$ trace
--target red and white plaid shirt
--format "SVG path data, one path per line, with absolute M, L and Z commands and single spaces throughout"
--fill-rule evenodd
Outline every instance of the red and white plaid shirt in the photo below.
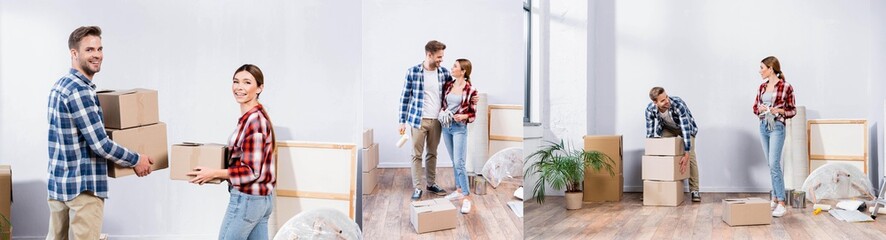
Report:
M 776 108 L 780 108 L 785 110 L 784 114 L 780 114 L 776 116 L 776 120 L 784 123 L 786 119 L 793 118 L 796 114 L 795 99 L 792 86 L 784 80 L 782 80 L 775 84 L 775 99 L 772 107 Z M 769 82 L 768 80 L 760 85 L 753 109 L 755 115 L 757 115 L 760 119 L 764 118 L 759 114 L 765 109 L 759 109 L 759 105 L 763 104 L 762 97 Z
M 452 114 L 467 114 L 468 116 L 467 123 L 471 123 L 475 120 L 476 110 L 476 101 L 471 101 L 472 98 L 478 95 L 478 91 L 472 87 L 472 85 L 468 80 L 462 92 L 462 101 L 457 111 Z M 441 99 L 445 99 L 442 102 L 442 109 L 448 109 L 447 102 L 445 96 L 449 94 L 452 90 L 453 86 L 456 81 L 448 81 L 443 85 L 444 93 Z
M 276 167 L 273 155 L 273 136 L 271 123 L 263 111 L 263 106 L 259 104 L 240 117 L 237 129 L 232 135 L 228 145 L 231 150 L 232 162 L 228 169 L 231 185 L 242 193 L 265 196 L 271 194 L 276 184 Z

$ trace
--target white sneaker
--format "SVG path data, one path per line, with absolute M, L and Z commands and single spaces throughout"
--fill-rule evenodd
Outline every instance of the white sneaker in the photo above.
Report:
M 451 201 L 461 199 L 465 196 L 463 194 L 457 191 L 453 191 L 453 192 L 449 194 L 444 197 L 445 199 Z
M 783 217 L 786 212 L 784 205 L 778 204 L 773 211 L 772 214 L 773 217 Z
M 461 209 L 461 213 L 466 214 L 470 212 L 471 210 L 471 201 L 467 199 L 466 198 L 463 202 Z

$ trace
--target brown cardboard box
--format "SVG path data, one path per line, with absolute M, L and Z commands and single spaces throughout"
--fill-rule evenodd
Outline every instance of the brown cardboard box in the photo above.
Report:
M 168 160 L 166 124 L 161 122 L 156 124 L 120 130 L 112 129 L 106 129 L 107 133 L 112 140 L 118 144 L 132 151 L 150 156 L 154 162 L 151 168 L 154 171 L 168 168 Z M 108 176 L 114 178 L 134 175 L 135 173 L 132 167 L 122 167 L 109 160 L 108 165 Z
M 618 174 L 614 176 L 598 174 L 594 174 L 590 175 L 586 175 L 583 185 L 583 202 L 618 202 L 622 199 L 623 193 L 624 178 L 622 174 Z
M 769 206 L 770 201 L 760 198 L 740 198 L 736 199 L 725 199 L 722 201 L 723 205 L 723 210 L 722 219 L 730 226 L 737 226 L 771 224 L 771 220 L 772 218 Z
M 682 137 L 677 137 L 673 138 L 646 138 L 645 143 L 645 155 L 650 156 L 676 156 L 684 154 L 684 148 L 683 141 Z
M 187 173 L 192 171 L 196 166 L 201 166 L 207 169 L 226 169 L 226 165 L 230 157 L 227 146 L 220 144 L 181 143 L 172 145 L 170 157 L 170 180 L 183 180 L 188 181 L 192 179 L 192 176 L 187 176 Z M 208 182 L 216 184 L 221 183 L 221 179 Z
M 4 216 L 0 218 L 0 239 L 10 239 L 12 229 L 11 222 L 11 205 L 13 201 L 12 190 L 12 176 L 11 178 L 12 171 L 10 165 L 0 165 L 0 197 L 0 215 Z
M 369 148 L 365 148 L 360 150 L 362 154 L 363 158 L 363 162 L 362 171 L 363 173 L 367 173 L 377 168 L 379 160 L 379 147 L 377 143 L 373 143 Z
M 674 181 L 689 178 L 689 171 L 688 162 L 685 171 L 681 173 L 680 162 L 681 156 L 643 156 L 641 164 L 642 166 L 642 179 L 645 180 Z
M 622 135 L 611 135 L 607 136 L 601 135 L 595 136 L 587 135 L 583 137 L 584 141 L 584 150 L 589 151 L 598 151 L 610 157 L 614 163 L 614 165 L 612 165 L 613 171 L 617 176 L 623 173 L 622 158 L 623 160 L 623 139 Z M 593 174 L 609 175 L 609 173 L 601 169 L 601 172 L 594 172 L 586 169 L 586 175 Z
M 370 129 L 365 129 L 363 133 L 362 149 L 365 149 L 370 147 L 374 142 L 374 134 L 373 129 L 369 128 Z
M 133 89 L 120 91 L 108 90 L 99 91 L 97 94 L 102 109 L 104 125 L 106 128 L 117 129 L 122 129 L 153 124 L 159 122 L 158 100 L 158 94 L 156 90 L 144 89 Z
M 643 206 L 678 206 L 684 201 L 683 182 L 681 181 L 656 181 L 644 180 L 643 195 Z
M 443 198 L 439 198 L 429 200 L 412 202 L 411 209 L 410 220 L 416 231 L 419 234 L 423 233 L 455 228 L 457 215 L 455 206 L 450 201 Z
M 374 169 L 367 173 L 367 172 L 362 173 L 362 189 L 363 195 L 367 195 L 372 194 L 377 185 L 377 181 L 378 169 Z

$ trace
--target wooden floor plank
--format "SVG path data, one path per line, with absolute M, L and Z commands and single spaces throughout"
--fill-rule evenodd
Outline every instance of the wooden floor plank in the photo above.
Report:
M 688 200 L 677 207 L 642 206 L 641 193 L 626 193 L 620 202 L 584 204 L 582 209 L 566 211 L 563 197 L 549 196 L 545 204 L 539 204 L 532 200 L 525 202 L 525 239 L 795 239 L 799 240 L 812 239 L 886 239 L 886 214 L 878 222 L 850 223 L 839 221 L 826 212 L 814 216 L 810 203 L 803 209 L 788 207 L 786 216 L 773 219 L 770 225 L 744 226 L 731 227 L 722 221 L 722 200 L 729 198 L 755 197 L 768 198 L 767 193 L 702 193 L 702 202 L 696 203 Z

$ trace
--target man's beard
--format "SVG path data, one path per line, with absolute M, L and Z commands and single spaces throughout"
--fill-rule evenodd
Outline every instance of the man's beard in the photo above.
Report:
M 85 75 L 92 76 L 96 73 L 100 71 L 100 65 L 99 68 L 93 71 L 90 67 L 89 61 L 81 61 L 81 68 L 84 72 L 83 74 Z

